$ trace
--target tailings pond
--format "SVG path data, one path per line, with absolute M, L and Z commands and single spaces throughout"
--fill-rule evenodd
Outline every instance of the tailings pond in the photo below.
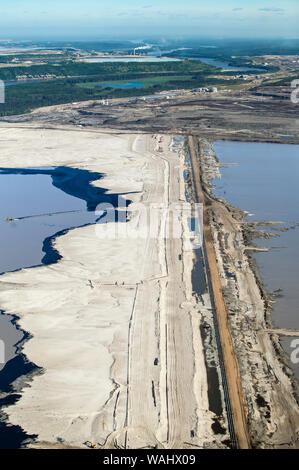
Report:
M 260 143 L 215 142 L 213 147 L 218 159 L 223 166 L 221 170 L 221 179 L 212 181 L 216 187 L 214 194 L 227 200 L 230 204 L 247 212 L 247 221 L 263 221 L 282 222 L 273 226 L 266 225 L 259 227 L 272 235 L 270 239 L 257 239 L 253 241 L 257 246 L 269 248 L 269 252 L 260 252 L 254 254 L 265 286 L 269 293 L 273 293 L 276 299 L 272 310 L 272 322 L 275 327 L 288 329 L 299 330 L 299 291 L 298 287 L 299 271 L 299 193 L 298 189 L 299 173 L 299 145 Z M 283 337 L 280 342 L 289 356 L 294 348 L 294 337 Z M 291 366 L 299 379 L 299 371 L 298 364 L 290 363 Z
M 117 207 L 118 195 L 106 194 L 105 189 L 94 187 L 92 182 L 101 178 L 100 174 L 72 168 L 61 167 L 51 168 L 9 169 L 0 168 L 0 280 L 3 273 L 45 264 L 55 263 L 60 259 L 60 255 L 52 246 L 53 239 L 70 229 L 96 223 L 97 219 L 95 212 L 97 205 L 103 202 L 112 204 Z M 5 345 L 4 352 L 4 358 L 0 356 L 0 406 L 15 402 L 19 395 L 12 390 L 11 385 L 17 377 L 21 383 L 21 378 L 30 373 L 38 373 L 39 369 L 35 364 L 29 363 L 20 348 L 22 342 L 28 338 L 28 334 L 17 327 L 15 323 L 16 318 L 1 311 L 0 304 L 0 343 Z M 0 448 L 18 448 L 28 436 L 17 426 L 11 426 L 0 420 Z

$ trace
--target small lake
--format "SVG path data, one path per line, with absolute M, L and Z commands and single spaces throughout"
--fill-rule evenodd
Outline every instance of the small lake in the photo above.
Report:
M 260 273 L 268 292 L 272 293 L 276 291 L 279 295 L 274 305 L 272 313 L 272 322 L 276 327 L 299 330 L 299 291 L 298 287 L 299 271 L 299 193 L 298 189 L 299 173 L 299 145 L 260 143 L 215 142 L 214 150 L 221 163 L 226 164 L 221 170 L 222 179 L 213 181 L 216 186 L 214 194 L 225 199 L 231 204 L 249 212 L 248 220 L 284 222 L 274 227 L 267 226 L 260 228 L 277 236 L 268 240 L 260 239 L 253 241 L 257 246 L 269 248 L 270 252 L 261 252 L 254 255 L 259 267 Z M 290 348 L 286 348 L 286 343 L 291 344 L 292 338 L 288 337 L 283 340 L 284 349 L 288 352 Z M 279 229 L 288 229 L 280 232 Z
M 264 69 L 236 66 L 231 66 L 226 62 L 213 58 L 190 58 L 192 57 L 188 58 L 194 60 L 199 60 L 204 63 L 211 66 L 220 67 L 222 70 L 229 71 L 243 72 L 248 71 L 261 71 Z
M 0 168 L 0 278 L 3 273 L 45 264 L 51 264 L 56 262 L 60 259 L 60 255 L 52 246 L 53 238 L 73 228 L 93 224 L 98 221 L 95 210 L 99 203 L 105 202 L 117 207 L 118 195 L 114 194 L 106 194 L 106 189 L 94 187 L 91 183 L 102 178 L 101 174 L 73 168 L 61 167 L 51 168 L 9 169 Z M 28 337 L 27 333 L 22 331 L 16 327 L 13 316 L 4 314 L 0 307 L 0 338 L 5 344 L 5 352 L 4 363 L 0 362 L 0 393 L 4 391 L 10 391 L 10 384 L 16 379 L 38 369 L 37 365 L 29 363 L 25 357 L 18 349 L 18 344 Z M 0 420 L 0 448 L 18 448 L 27 436 L 19 426 L 10 426 Z M 17 399 L 17 395 L 9 394 L 7 398 L 0 399 L 0 406 L 12 403 Z
M 48 80 L 37 79 L 35 80 L 23 80 L 15 81 L 5 82 L 5 86 L 13 86 L 29 84 L 42 82 L 43 81 L 50 81 Z
M 119 88 L 123 89 L 130 88 L 140 88 L 146 86 L 146 84 L 141 82 L 134 82 L 120 83 L 116 83 L 110 82 L 112 83 L 100 83 L 90 84 L 87 86 L 93 88 L 99 86 L 104 87 Z

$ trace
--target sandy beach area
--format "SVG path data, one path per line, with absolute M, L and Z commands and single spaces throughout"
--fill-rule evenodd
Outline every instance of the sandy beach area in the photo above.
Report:
M 194 256 L 189 237 L 165 238 L 168 223 L 176 216 L 183 232 L 189 231 L 188 222 L 183 212 L 175 216 L 170 211 L 160 211 L 157 219 L 158 237 L 151 237 L 149 232 L 141 237 L 107 237 L 105 225 L 98 224 L 72 230 L 53 241 L 62 258 L 58 263 L 5 274 L 0 279 L 0 308 L 8 314 L 17 315 L 20 327 L 32 336 L 24 345 L 23 351 L 28 359 L 42 369 L 21 389 L 21 398 L 15 404 L 4 409 L 9 423 L 21 426 L 27 433 L 39 436 L 30 447 L 84 447 L 87 440 L 105 448 L 136 448 L 147 447 L 170 448 L 223 447 L 227 434 L 215 435 L 212 429 L 214 413 L 209 410 L 208 387 L 203 347 L 199 327 L 202 319 L 192 288 L 191 278 Z M 186 202 L 184 178 L 184 153 L 171 136 L 122 133 L 61 127 L 44 129 L 32 126 L 0 124 L 1 147 L 0 166 L 14 168 L 65 166 L 102 173 L 105 177 L 93 183 L 148 207 L 152 204 L 161 204 L 167 208 L 170 204 Z M 126 225 L 136 227 L 143 222 L 132 213 Z

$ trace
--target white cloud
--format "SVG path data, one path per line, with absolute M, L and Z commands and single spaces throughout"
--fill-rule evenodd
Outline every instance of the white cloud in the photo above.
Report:
M 268 7 L 270 8 L 260 8 L 259 11 L 266 12 L 275 12 L 280 13 L 285 11 L 285 10 L 281 8 L 277 8 L 271 7 L 273 8 Z

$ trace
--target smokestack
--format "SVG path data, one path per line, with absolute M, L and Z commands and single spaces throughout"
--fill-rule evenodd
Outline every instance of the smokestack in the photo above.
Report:
M 136 55 L 136 50 L 140 50 L 151 49 L 151 46 L 149 45 L 145 45 L 147 46 L 142 46 L 134 48 L 134 55 Z

